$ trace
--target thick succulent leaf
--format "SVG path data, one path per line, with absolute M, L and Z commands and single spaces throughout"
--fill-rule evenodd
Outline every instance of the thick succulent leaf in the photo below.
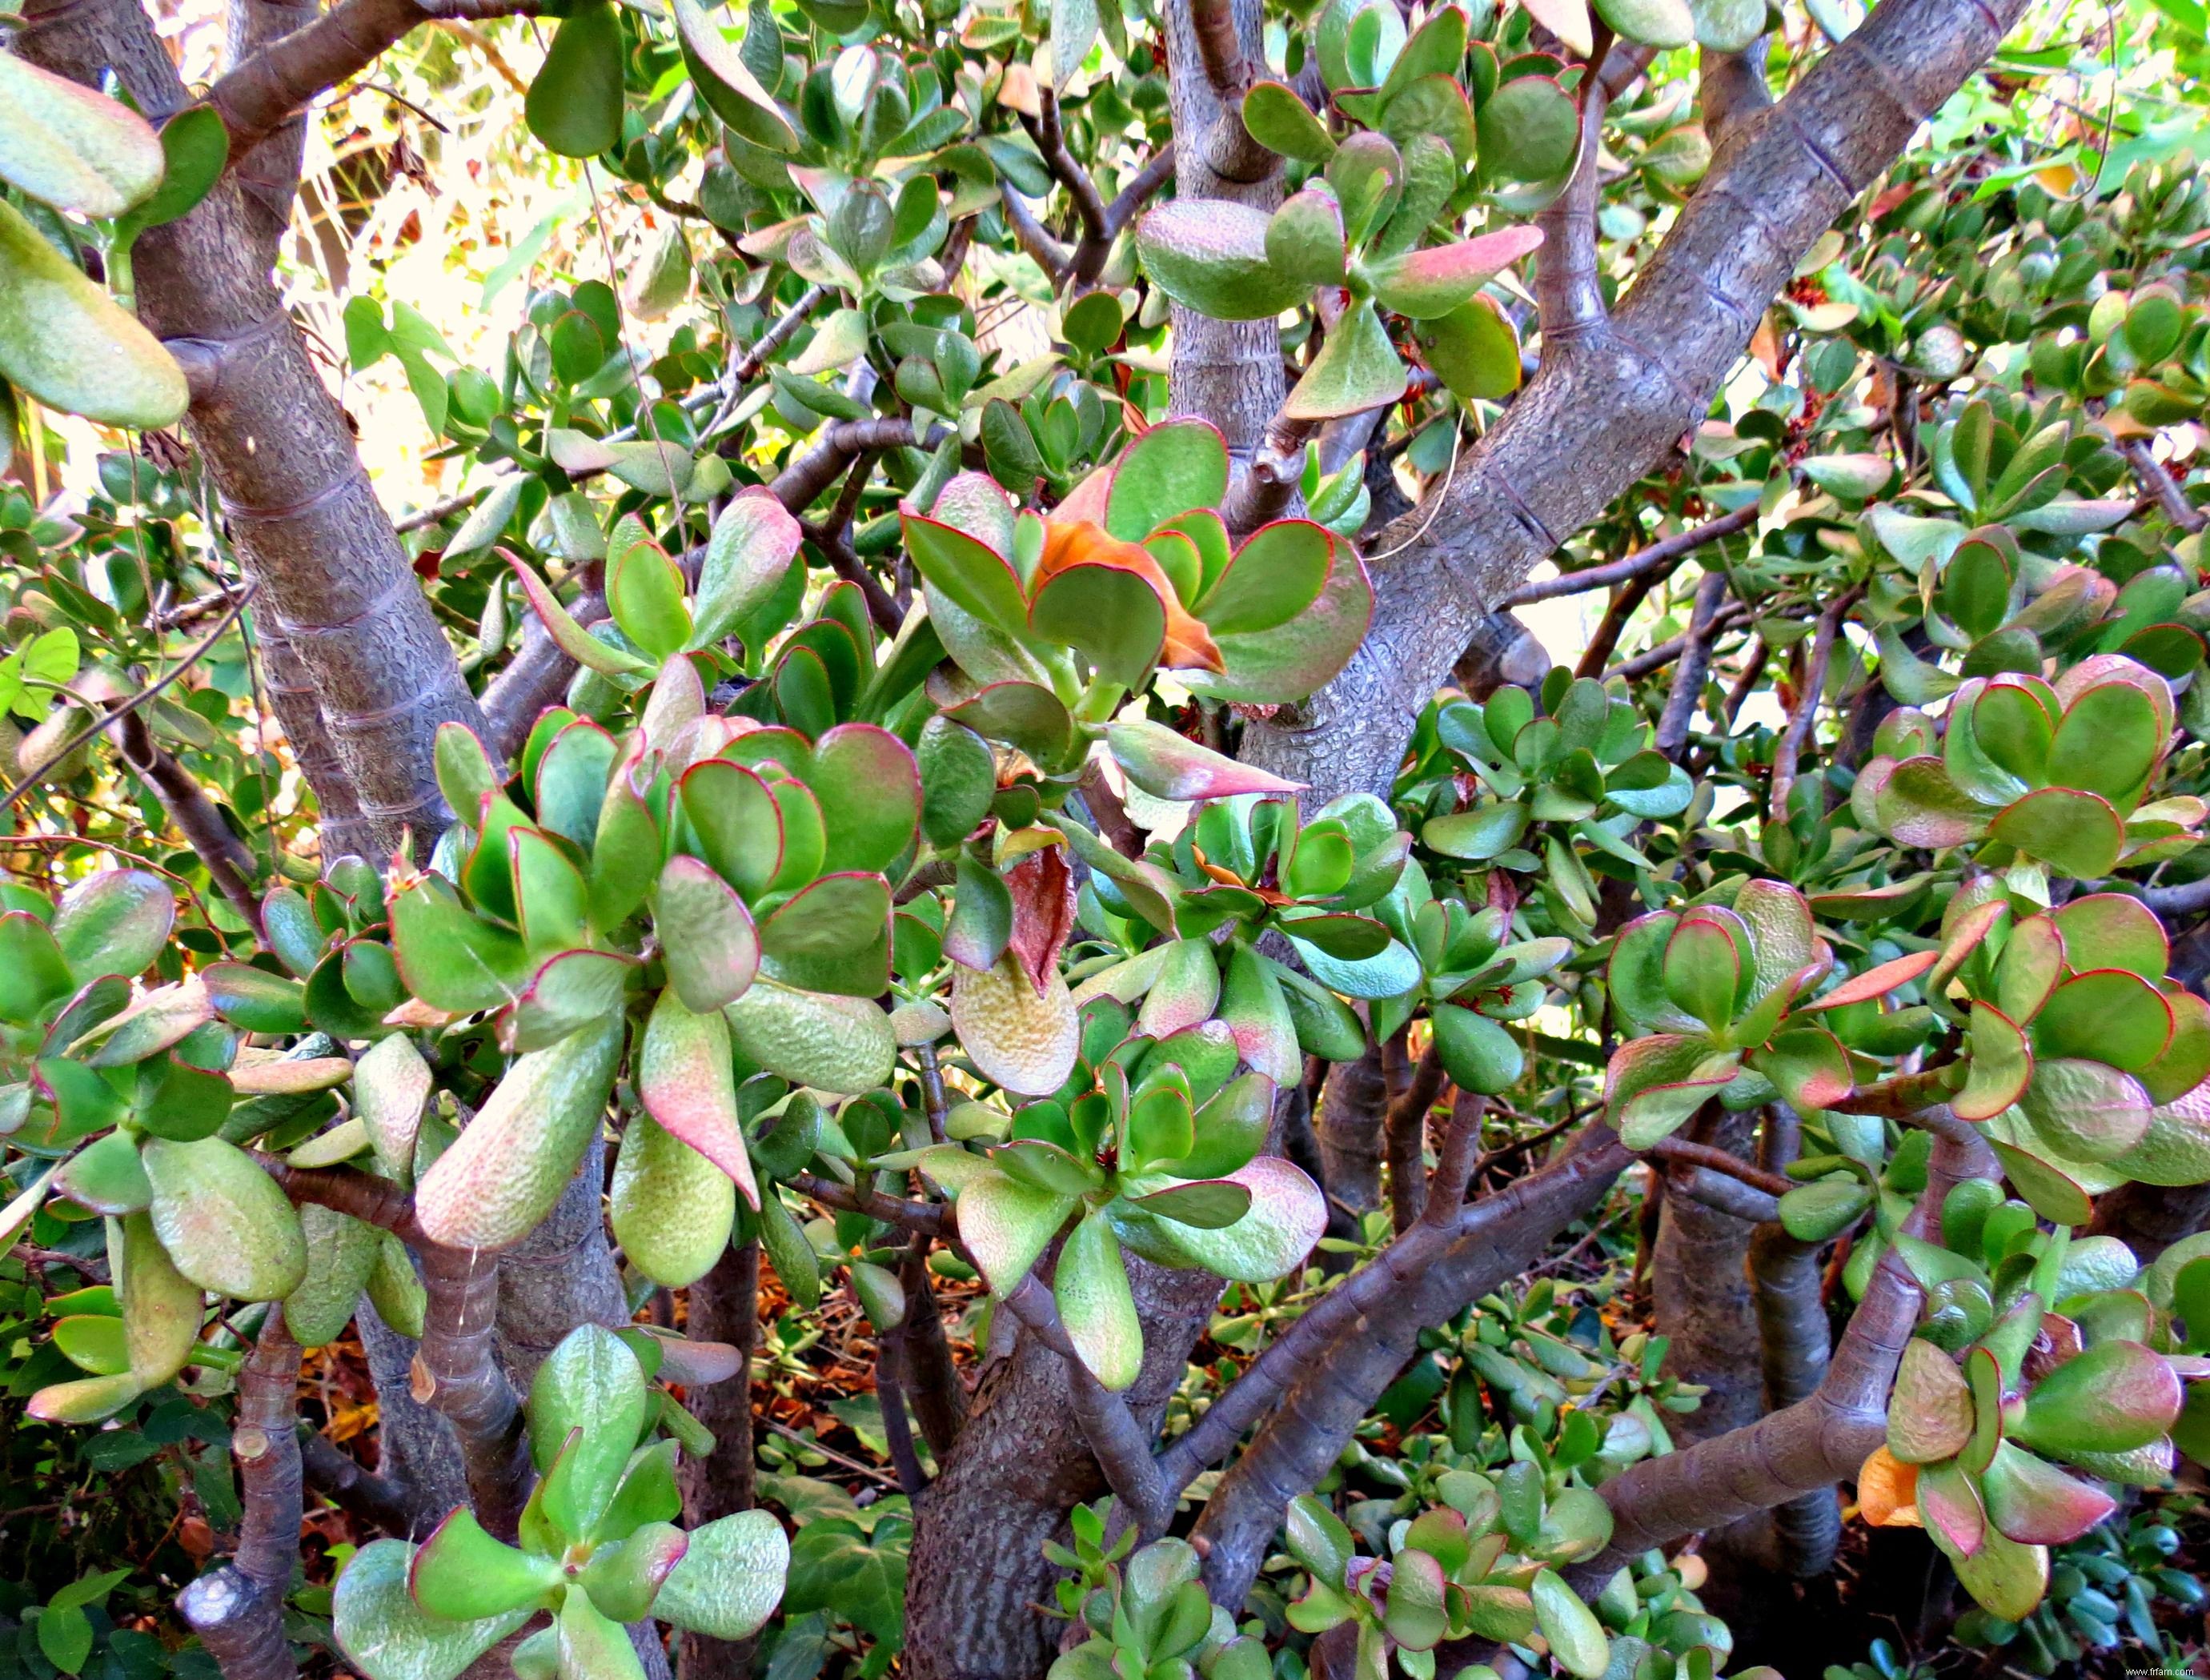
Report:
M 618 144 L 621 137 L 625 47 L 615 8 L 605 0 L 586 0 L 560 20 L 541 68 L 530 85 L 524 109 L 529 130 L 549 148 L 565 156 L 588 159 Z
M 339 1643 L 352 1663 L 370 1680 L 455 1680 L 474 1660 L 528 1621 L 532 1611 L 525 1607 L 474 1622 L 453 1622 L 428 1615 L 415 1603 L 408 1588 L 413 1547 L 400 1540 L 380 1538 L 356 1552 L 339 1577 L 333 1596 L 333 1618 Z
M 128 106 L 11 53 L 0 54 L 0 104 L 10 111 L 10 120 L 0 132 L 0 178 L 42 203 L 95 219 L 114 219 L 154 191 L 165 172 L 163 143 L 143 118 Z
M 1227 321 L 1270 318 L 1301 302 L 1311 288 L 1274 269 L 1267 256 L 1267 213 L 1231 201 L 1175 199 L 1149 211 L 1137 226 L 1137 249 L 1147 272 L 1171 299 L 1207 316 Z
M 669 860 L 661 874 L 655 897 L 655 926 L 661 940 L 670 984 L 689 1007 L 700 1012 L 721 1008 L 741 997 L 755 979 L 760 959 L 760 940 L 748 910 L 737 893 L 703 861 L 681 854 Z
M 532 1379 L 527 1405 L 533 1459 L 547 1481 L 541 1490 L 546 1514 L 571 1540 L 590 1535 L 613 1497 L 648 1417 L 650 1399 L 646 1379 L 634 1353 L 619 1336 L 599 1325 L 586 1325 L 564 1337 Z
M 282 1303 L 286 1323 L 293 1337 L 304 1348 L 321 1347 L 337 1339 L 352 1319 L 356 1304 L 377 1260 L 382 1241 L 376 1228 L 331 1210 L 308 1203 L 298 1210 L 306 1248 L 307 1267 L 304 1279 Z
M 1162 1265 L 1199 1267 L 1240 1282 L 1265 1282 L 1285 1275 L 1302 1260 L 1325 1228 L 1325 1204 L 1315 1185 L 1291 1163 L 1275 1157 L 1259 1157 L 1226 1177 L 1251 1192 L 1252 1206 L 1241 1219 L 1217 1230 L 1203 1230 L 1150 1216 L 1124 1198 L 1110 1205 L 1110 1213 L 1123 1243 Z
M 1464 400 L 1501 401 L 1518 390 L 1523 375 L 1521 349 L 1517 331 L 1501 309 L 1490 299 L 1477 295 L 1449 313 L 1419 323 L 1413 331 L 1427 363 L 1452 394 Z
M 1226 494 L 1229 468 L 1227 448 L 1221 432 L 1207 420 L 1180 417 L 1154 426 L 1130 444 L 1113 468 L 1107 490 L 1102 523 L 1112 537 L 1126 541 L 1140 541 L 1162 526 L 1199 510 L 1214 510 Z M 1063 506 L 1060 518 L 1075 517 Z
M 1054 1291 L 1060 1314 L 1079 1358 L 1104 1387 L 1119 1392 L 1132 1384 L 1141 1368 L 1144 1339 L 1116 1235 L 1102 1211 L 1091 1210 L 1063 1244 L 1054 1276 Z
M 427 1235 L 448 1246 L 498 1250 L 518 1241 L 540 1224 L 559 1198 L 601 1120 L 626 1036 L 624 1021 L 617 1015 L 583 1027 L 552 1047 L 516 1059 L 462 1135 L 423 1175 L 416 1196 L 417 1213 Z
M 1368 266 L 1376 299 L 1385 307 L 1416 319 L 1428 320 L 1448 315 L 1467 303 L 1494 275 L 1539 248 L 1543 238 L 1541 229 L 1520 224 L 1447 245 L 1419 249 Z
M 1970 1558 L 1952 1558 L 1960 1582 L 1977 1602 L 1991 1614 L 2010 1621 L 2020 1621 L 2032 1613 L 2046 1592 L 2049 1577 L 2049 1552 L 2045 1546 L 2021 1544 L 1991 1529 L 1985 1534 L 1982 1548 Z
M 2050 786 L 2027 795 L 1996 813 L 1987 829 L 1991 837 L 2074 878 L 2091 879 L 2110 873 L 2124 844 L 2124 829 L 2117 811 L 2098 793 Z
M 726 1017 L 717 1011 L 694 1012 L 670 989 L 662 993 L 645 1028 L 635 1074 L 638 1096 L 649 1115 L 672 1136 L 713 1163 L 757 1211 L 760 1199 L 740 1126 Z
M 1924 1465 L 1954 1456 L 1971 1437 L 1974 1421 L 1970 1387 L 1955 1361 L 1929 1340 L 1915 1337 L 1905 1344 L 1888 1409 L 1887 1447 L 1898 1462 Z
M 1289 87 L 1277 81 L 1259 81 L 1245 94 L 1241 118 L 1251 136 L 1265 148 L 1288 157 L 1311 163 L 1325 163 L 1336 149 L 1335 141 L 1303 100 Z
M 1107 743 L 1115 760 L 1136 786 L 1157 799 L 1186 801 L 1253 794 L 1295 792 L 1302 784 L 1288 782 L 1259 769 L 1228 758 L 1147 718 L 1112 723 L 1107 730 Z
M 150 332 L 61 253 L 11 204 L 0 201 L 0 376 L 44 405 L 105 424 L 150 430 L 172 426 L 183 417 L 189 395 L 184 374 L 172 356 Z
M 101 976 L 134 976 L 152 964 L 166 943 L 175 915 L 175 894 L 169 884 L 143 870 L 114 869 L 98 873 L 70 888 L 63 897 L 51 925 L 52 937 L 71 976 L 80 987 Z
M 1463 1091 L 1497 1096 L 1516 1085 L 1525 1068 L 1525 1054 L 1518 1040 L 1503 1025 L 1470 1009 L 1438 1003 L 1432 1007 L 1433 1040 L 1451 1081 Z
M 2100 969 L 2079 972 L 2056 988 L 2032 1022 L 2037 1051 L 2046 1056 L 2089 1058 L 2135 1073 L 2160 1056 L 2171 1039 L 2176 1024 L 2173 1008 L 2151 982 L 2126 969 Z
M 1000 1171 L 976 1175 L 961 1189 L 955 1206 L 961 1240 L 981 1269 L 994 1296 L 1001 1298 L 1019 1284 L 1076 1206 L 1076 1198 L 1021 1182 Z
M 777 1521 L 767 1512 L 752 1509 L 716 1520 L 690 1531 L 688 1550 L 662 1584 L 653 1605 L 653 1615 L 679 1628 L 728 1641 L 747 1638 L 763 1626 L 781 1599 L 789 1558 L 788 1542 Z
M 113 1288 L 121 1318 L 126 1366 L 136 1383 L 148 1389 L 168 1381 L 182 1369 L 196 1348 L 204 1304 L 199 1287 L 184 1276 L 159 1239 L 148 1214 L 124 1216 L 111 1230 Z
M 1984 832 L 1990 813 L 1956 785 L 1943 758 L 1924 755 L 1895 763 L 1879 786 L 1872 801 L 1881 830 L 1902 844 L 1937 849 L 1965 843 Z
M 2036 1063 L 2032 1079 L 2019 1106 L 2036 1133 L 2060 1154 L 2080 1161 L 2098 1162 L 2116 1159 L 2140 1141 L 2148 1128 L 2151 1106 L 2141 1085 L 2128 1075 L 2096 1061 L 2045 1059 Z
M 152 1189 L 150 1214 L 153 1229 L 182 1273 L 202 1288 L 244 1301 L 275 1301 L 291 1294 L 303 1281 L 308 1266 L 305 1241 L 297 1213 L 274 1180 L 242 1151 L 218 1136 L 188 1142 L 148 1138 L 141 1154 Z
M 1219 1013 L 1244 1064 L 1277 1086 L 1295 1081 L 1301 1069 L 1295 1018 L 1273 966 L 1250 946 L 1238 943 L 1230 953 L 1218 1000 Z M 1198 946 L 1209 967 L 1214 960 L 1212 951 L 1205 941 L 1183 941 Z
M 2034 1074 L 2034 1058 L 2025 1033 L 2004 1014 L 1990 1004 L 1976 1001 L 1971 1005 L 1968 1036 L 1971 1060 L 1965 1084 L 1953 1098 L 1953 1107 L 1959 1118 L 1977 1121 L 1990 1119 L 2019 1101 Z
M 534 1556 L 496 1539 L 484 1529 L 471 1510 L 463 1505 L 449 1514 L 414 1552 L 408 1573 L 408 1586 L 417 1604 L 430 1616 L 453 1622 L 476 1622 L 527 1608 L 540 1607 L 552 1588 L 563 1580 L 562 1568 L 555 1559 Z
M 803 539 L 798 523 L 771 493 L 763 488 L 738 493 L 716 519 L 707 544 L 692 603 L 692 645 L 709 647 L 728 636 L 774 593 L 784 577 Z
M 2182 1398 L 2179 1380 L 2165 1357 L 2141 1343 L 2115 1339 L 2097 1344 L 2054 1368 L 2030 1387 L 2014 1435 L 2027 1446 L 2065 1458 L 2078 1451 L 2122 1452 L 2148 1444 L 2166 1432 L 2178 1415 Z
M 1293 420 L 1321 420 L 1340 418 L 1388 404 L 1403 396 L 1409 374 L 1370 300 L 1361 299 L 1342 316 L 1283 404 L 1283 415 Z
M 1312 606 L 1289 623 L 1264 632 L 1223 632 L 1216 640 L 1222 668 L 1219 672 L 1188 671 L 1178 678 L 1186 688 L 1217 699 L 1249 704 L 1286 704 L 1306 698 L 1343 668 L 1364 638 L 1373 611 L 1373 590 L 1362 564 L 1347 546 L 1339 547 L 1325 585 Z
M 897 1043 L 888 1015 L 872 1000 L 808 992 L 764 977 L 723 1012 L 735 1048 L 757 1066 L 805 1086 L 843 1094 L 860 1094 L 887 1084 L 896 1061 Z
M 1981 1490 L 1990 1522 L 2008 1539 L 2029 1544 L 2060 1544 L 2079 1537 L 2115 1511 L 2117 1502 L 2104 1489 L 2073 1477 L 2006 1441 L 1998 1444 L 1992 1460 L 1981 1478 Z
M 984 1077 L 1011 1091 L 1030 1096 L 1049 1096 L 1066 1082 L 1079 1050 L 1079 1019 L 1062 976 L 1055 970 L 1041 994 L 1010 951 L 986 971 L 958 967 L 954 977 L 949 1011 L 962 1045 Z
M 1607 1073 L 1607 1115 L 1630 1149 L 1643 1149 L 1673 1132 L 1734 1078 L 1739 1064 L 1736 1053 L 1719 1050 L 1708 1038 L 1693 1035 L 1656 1035 L 1625 1042 L 1612 1056 Z
M 2169 964 L 2170 945 L 2159 920 L 2140 899 L 2119 893 L 2097 893 L 2073 899 L 2052 912 L 2068 962 L 2076 971 L 2116 968 L 2128 970 L 2152 982 L 2163 980 Z
M 1217 573 L 1209 576 L 1195 610 L 1215 637 L 1269 632 L 1297 618 L 1319 597 L 1335 561 L 1338 544 L 1326 529 L 1307 520 L 1287 520 L 1271 523 L 1253 534 Z

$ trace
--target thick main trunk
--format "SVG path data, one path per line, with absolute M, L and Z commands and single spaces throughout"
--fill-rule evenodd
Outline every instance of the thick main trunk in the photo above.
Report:
M 445 818 L 431 764 L 435 728 L 452 719 L 481 729 L 481 716 L 362 467 L 344 414 L 323 382 L 269 278 L 275 205 L 258 194 L 251 201 L 234 172 L 184 218 L 145 233 L 135 250 L 140 317 L 183 363 L 193 389 L 187 427 L 207 463 L 235 553 L 260 584 L 260 616 L 298 657 L 350 790 L 318 783 L 317 796 L 336 813 L 357 801 L 367 841 L 388 849 L 411 828 L 425 847 Z M 190 101 L 148 16 L 129 0 L 32 0 L 17 47 L 27 59 L 92 86 L 110 69 L 142 111 L 158 122 Z M 287 155 L 281 134 L 242 160 L 259 191 L 281 190 Z M 281 33 L 276 7 L 245 31 Z M 301 768 L 317 773 L 311 752 Z
M 1064 1362 L 1034 1334 L 1023 1333 L 1009 1356 L 987 1370 L 976 1387 L 958 1443 L 920 1504 L 909 1573 L 907 1665 L 913 1680 L 1018 1680 L 1043 1674 L 1054 1658 L 1061 1623 L 1042 1616 L 1036 1606 L 1050 1603 L 1056 1571 L 1042 1555 L 1042 1544 L 1060 1535 L 1068 1510 L 1105 1492 L 1104 1478 L 1070 1408 Z M 1130 1278 L 1145 1331 L 1144 1363 L 1127 1398 L 1140 1423 L 1155 1429 L 1221 1290 L 1210 1273 L 1162 1269 L 1130 1256 Z
M 1659 461 L 1700 415 L 1801 257 L 1998 43 L 2024 9 L 2024 0 L 1891 0 L 1818 64 L 1778 106 L 1745 117 L 1607 327 L 1543 352 L 1542 369 L 1448 482 L 1441 506 L 1416 509 L 1374 540 L 1375 616 L 1366 640 L 1344 672 L 1300 708 L 1247 728 L 1241 757 L 1311 787 L 1314 803 L 1354 789 L 1386 794 L 1419 710 L 1468 644 L 1489 606 Z
M 756 1242 L 728 1248 L 706 1276 L 689 1287 L 686 1333 L 693 1339 L 726 1342 L 740 1350 L 746 1369 L 738 1376 L 689 1394 L 685 1404 L 716 1439 L 714 1451 L 703 1458 L 685 1459 L 681 1468 L 685 1524 L 689 1528 L 750 1508 L 754 1504 L 756 1465 L 751 1412 L 750 1363 L 757 1337 L 758 1247 Z M 677 1669 L 681 1680 L 745 1680 L 750 1671 L 755 1641 L 726 1641 L 693 1632 L 682 1635 Z

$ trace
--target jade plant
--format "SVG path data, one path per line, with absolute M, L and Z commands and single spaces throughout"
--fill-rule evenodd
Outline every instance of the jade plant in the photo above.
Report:
M 679 1442 L 657 1433 L 663 1411 L 639 1352 L 657 1370 L 660 1345 L 649 1335 L 587 1326 L 571 1333 L 537 1369 L 525 1410 L 537 1480 L 510 1541 L 488 1532 L 466 1505 L 450 1514 L 420 1544 L 382 1538 L 362 1549 L 344 1568 L 333 1598 L 333 1617 L 341 1648 L 370 1680 L 450 1680 L 499 1642 L 548 1617 L 512 1647 L 511 1665 L 524 1679 L 601 1680 L 643 1673 L 625 1624 L 648 1616 L 722 1639 L 740 1639 L 758 1630 L 782 1597 L 790 1545 L 770 1514 L 747 1510 L 685 1530 L 677 1478 Z
M 1888 1413 L 1887 1438 L 1859 1480 L 1871 1520 L 1921 1524 L 1951 1560 L 1973 1598 L 1991 1614 L 2015 1623 L 2032 1613 L 2048 1587 L 2050 1547 L 2075 1539 L 2116 1511 L 2117 1502 L 2099 1481 L 2152 1485 L 2170 1472 L 2183 1381 L 2210 1375 L 2210 1361 L 2152 1347 L 2153 1308 L 2135 1284 L 2139 1271 L 2129 1251 L 2116 1239 L 2051 1237 L 2025 1220 L 1999 1217 L 2019 1204 L 1996 1204 L 1983 1179 L 1954 1188 L 1944 1204 L 1941 1243 L 1898 1232 L 1893 1240 L 1929 1294 L 1929 1316 L 1905 1350 Z M 2086 1471 L 2092 1481 L 2069 1475 L 2060 1464 Z

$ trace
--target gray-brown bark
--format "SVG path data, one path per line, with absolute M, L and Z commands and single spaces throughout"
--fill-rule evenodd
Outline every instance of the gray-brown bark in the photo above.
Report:
M 689 1288 L 687 1333 L 691 1339 L 726 1342 L 738 1349 L 747 1364 L 744 1375 L 690 1393 L 685 1405 L 716 1438 L 715 1450 L 703 1458 L 685 1458 L 680 1468 L 685 1524 L 690 1528 L 753 1507 L 756 1472 L 748 1369 L 757 1336 L 758 1245 L 750 1242 L 727 1249 L 711 1270 Z M 750 1671 L 755 1641 L 725 1641 L 697 1633 L 685 1633 L 679 1649 L 678 1672 L 681 1680 L 745 1680 Z
M 1067 1510 L 1106 1491 L 1104 1478 L 1069 1403 L 1066 1362 L 1036 1335 L 1023 1333 L 1007 1357 L 985 1370 L 975 1389 L 959 1447 L 945 1462 L 919 1514 L 909 1566 L 907 1662 L 915 1680 L 1002 1680 L 1043 1673 L 1054 1656 L 1059 1627 L 1032 1607 L 1049 1601 L 1054 1570 L 1041 1553 L 1042 1543 L 1060 1534 Z M 1127 1398 L 1143 1427 L 1153 1429 L 1219 1294 L 1219 1281 L 1205 1273 L 1168 1271 L 1130 1257 L 1130 1278 L 1145 1326 L 1144 1363 Z
M 235 553 L 262 585 L 262 622 L 274 625 L 309 677 L 329 737 L 374 844 L 389 849 L 409 827 L 426 837 L 444 821 L 430 758 L 435 727 L 454 718 L 480 728 L 481 716 L 362 468 L 342 413 L 323 384 L 267 273 L 268 205 L 250 213 L 238 180 L 227 177 L 191 214 L 141 236 L 135 257 L 140 316 L 184 365 L 193 392 L 187 427 L 206 461 Z M 35 63 L 89 85 L 111 69 L 142 111 L 158 121 L 184 107 L 190 99 L 146 15 L 129 0 L 34 0 L 18 49 Z
M 229 1563 L 194 1580 L 178 1598 L 178 1609 L 220 1666 L 226 1680 L 296 1680 L 299 1669 L 283 1631 L 283 1606 L 297 1559 L 303 1508 L 303 1481 L 295 1396 L 301 1351 L 288 1333 L 281 1306 L 271 1305 L 239 1376 L 232 1450 L 239 1469 L 244 1514 L 239 1544 Z
M 1376 551 L 1403 548 L 1374 568 L 1376 609 L 1369 635 L 1344 671 L 1290 716 L 1247 728 L 1242 757 L 1312 787 L 1315 801 L 1356 789 L 1386 793 L 1418 709 L 1466 645 L 1476 620 L 1539 561 L 1597 516 L 1682 436 L 1748 339 L 1763 311 L 1817 237 L 1897 154 L 1914 130 L 1992 51 L 2023 9 L 2023 0 L 1904 0 L 1881 7 L 1774 107 L 1742 121 L 1661 246 L 1604 328 L 1549 351 L 1539 372 L 1458 471 L 1440 509 L 1416 509 L 1375 540 Z
M 1380 1206 L 1386 1093 L 1379 1048 L 1371 1048 L 1359 1061 L 1334 1064 L 1323 1087 L 1316 1129 L 1330 1196 L 1345 1206 L 1362 1212 Z

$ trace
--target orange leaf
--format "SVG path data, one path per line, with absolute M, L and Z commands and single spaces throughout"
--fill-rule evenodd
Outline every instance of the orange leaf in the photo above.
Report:
M 1054 574 L 1076 564 L 1102 565 L 1135 573 L 1144 580 L 1160 599 L 1166 614 L 1166 635 L 1160 662 L 1167 668 L 1200 668 L 1219 673 L 1225 668 L 1220 653 L 1205 626 L 1184 609 L 1174 589 L 1156 559 L 1139 545 L 1116 540 L 1098 525 L 1086 521 L 1047 520 L 1044 550 L 1030 586 L 1031 595 Z
M 1869 1525 L 1876 1526 L 1923 1526 L 1915 1500 L 1917 1467 L 1895 1459 L 1884 1444 L 1868 1457 L 1859 1472 L 1857 1482 L 1859 1512 Z

